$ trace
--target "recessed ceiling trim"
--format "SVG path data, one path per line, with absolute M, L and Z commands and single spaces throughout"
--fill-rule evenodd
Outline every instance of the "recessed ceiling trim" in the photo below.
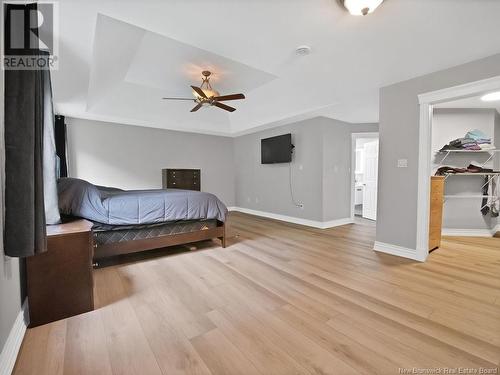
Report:
M 125 118 L 117 116 L 113 116 L 97 114 L 86 112 L 82 112 L 61 110 L 57 113 L 70 119 L 71 118 L 104 122 L 124 125 L 145 127 L 168 131 L 175 131 L 187 133 L 191 133 L 229 137 L 234 137 L 235 135 L 231 132 L 217 131 L 206 129 L 189 128 L 180 126 L 179 127 L 171 126 L 167 128 L 161 125 L 151 121 L 147 121 Z
M 274 119 L 289 117 L 295 112 L 308 111 L 321 104 L 339 102 L 338 107 L 323 110 L 326 116 L 353 123 L 377 121 L 379 88 L 478 60 L 477 66 L 499 66 L 498 47 L 500 43 L 500 24 L 496 16 L 500 10 L 500 1 L 485 1 L 478 7 L 476 2 L 451 0 L 427 1 L 420 0 L 384 1 L 370 17 L 352 17 L 340 0 L 316 1 L 294 0 L 292 6 L 282 7 L 282 2 L 242 1 L 218 1 L 200 11 L 197 2 L 144 0 L 140 2 L 98 1 L 60 1 L 60 67 L 53 75 L 54 104 L 62 104 L 72 113 L 85 112 L 88 103 L 91 113 L 147 122 L 143 125 L 166 128 L 201 129 L 219 132 L 238 132 Z M 250 98 L 229 117 L 224 111 L 207 109 L 195 116 L 188 114 L 193 102 L 183 101 L 167 103 L 159 98 L 166 96 L 189 98 L 192 94 L 188 84 L 199 85 L 199 72 L 206 69 L 216 73 L 212 84 L 221 92 L 244 92 Z M 311 55 L 303 57 L 296 56 L 295 48 L 305 43 L 312 47 Z M 109 17 L 127 24 L 113 27 Z M 462 27 L 464 18 L 470 27 Z M 94 60 L 94 46 L 99 57 Z M 447 54 L 441 53 L 445 44 Z M 288 27 L 292 19 L 295 27 Z M 206 32 L 208 19 L 210 32 Z M 483 94 L 495 91 L 491 88 Z

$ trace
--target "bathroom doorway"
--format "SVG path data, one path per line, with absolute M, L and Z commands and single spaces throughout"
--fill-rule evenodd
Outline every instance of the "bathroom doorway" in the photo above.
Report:
M 351 183 L 352 197 L 352 214 L 353 218 L 360 217 L 371 220 L 376 220 L 377 214 L 377 199 L 379 142 L 378 133 L 354 133 L 352 136 L 352 179 Z

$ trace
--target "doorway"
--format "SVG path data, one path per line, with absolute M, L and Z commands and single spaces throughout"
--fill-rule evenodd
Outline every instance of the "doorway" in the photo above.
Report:
M 440 103 L 453 101 L 500 92 L 500 76 L 465 84 L 419 95 L 420 111 L 419 140 L 419 158 L 418 181 L 417 224 L 417 254 L 415 259 L 425 261 L 429 252 L 429 237 L 430 199 L 430 188 L 429 179 L 432 169 L 432 161 L 431 157 L 432 153 L 432 127 L 434 108 L 439 106 Z
M 363 218 L 375 221 L 377 217 L 377 200 L 378 178 L 378 165 L 379 143 L 378 133 L 352 133 L 352 140 L 351 197 L 351 218 Z

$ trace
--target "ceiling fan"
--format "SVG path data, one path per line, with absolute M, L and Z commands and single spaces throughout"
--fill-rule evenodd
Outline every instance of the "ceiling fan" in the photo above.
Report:
M 240 93 L 238 94 L 222 95 L 217 91 L 213 89 L 210 83 L 210 77 L 212 73 L 209 71 L 203 71 L 202 83 L 200 87 L 192 86 L 194 98 L 176 98 L 168 97 L 162 99 L 169 100 L 188 100 L 193 101 L 197 104 L 190 112 L 195 112 L 204 106 L 214 106 L 233 113 L 236 109 L 220 102 L 225 101 L 245 99 L 245 95 Z

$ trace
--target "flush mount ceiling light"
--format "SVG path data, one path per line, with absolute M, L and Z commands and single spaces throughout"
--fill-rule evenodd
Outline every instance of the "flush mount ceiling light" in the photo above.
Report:
M 487 94 L 481 97 L 481 100 L 487 102 L 496 101 L 500 101 L 500 91 L 496 92 L 495 92 Z
M 376 8 L 380 6 L 384 0 L 340 0 L 346 9 L 353 15 L 366 15 L 373 12 Z

